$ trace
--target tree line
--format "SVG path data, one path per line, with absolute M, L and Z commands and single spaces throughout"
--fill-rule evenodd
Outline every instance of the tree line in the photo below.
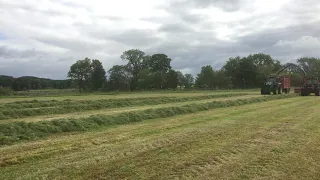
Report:
M 148 55 L 138 49 L 131 49 L 124 52 L 120 57 L 124 63 L 123 65 L 115 65 L 106 72 L 100 60 L 87 58 L 79 60 L 72 64 L 68 73 L 68 79 L 64 80 L 53 80 L 27 76 L 18 78 L 14 78 L 9 76 L 0 76 L 0 86 L 5 87 L 9 87 L 17 91 L 33 89 L 43 89 L 48 88 L 61 89 L 78 88 L 80 92 L 101 90 L 110 91 L 129 91 L 142 90 L 165 89 L 188 88 L 211 89 L 250 88 L 255 88 L 260 87 L 265 80 L 270 74 L 274 74 L 286 64 L 280 64 L 280 61 L 273 59 L 270 55 L 261 53 L 255 54 L 251 54 L 246 57 L 242 57 L 238 56 L 229 58 L 221 69 L 216 70 L 210 65 L 203 66 L 200 71 L 195 77 L 189 73 L 184 74 L 180 71 L 174 70 L 171 66 L 172 59 L 167 54 L 158 54 Z M 320 59 L 312 57 L 302 57 L 297 60 L 296 64 L 306 71 L 308 76 L 315 76 L 320 78 Z M 300 86 L 302 77 L 299 71 L 291 68 L 284 72 L 291 75 L 292 86 Z
M 15 91 L 31 90 L 44 89 L 68 89 L 72 87 L 72 81 L 71 79 L 63 80 L 55 80 L 30 76 L 24 76 L 16 78 L 12 77 L 13 76 L 0 75 L 0 87 L 7 88 L 9 88 Z
M 98 60 L 93 60 L 86 58 L 83 60 L 79 60 L 71 66 L 67 76 L 77 83 L 80 92 L 88 90 L 94 90 L 103 89 L 113 91 L 126 91 L 158 89 L 174 89 L 179 86 L 189 88 L 192 86 L 194 80 L 192 74 L 184 74 L 178 71 L 173 70 L 171 66 L 171 59 L 165 54 L 160 54 L 146 55 L 143 51 L 136 49 L 132 49 L 124 52 L 120 57 L 127 64 L 121 65 L 115 65 L 106 72 L 103 67 L 101 62 Z M 107 73 L 109 74 L 109 78 L 105 78 Z
M 255 88 L 260 87 L 265 80 L 270 74 L 274 74 L 282 68 L 286 64 L 281 64 L 280 61 L 273 59 L 270 55 L 261 53 L 255 54 L 251 54 L 246 57 L 242 57 L 238 56 L 229 58 L 221 69 L 215 70 L 209 65 L 203 66 L 200 72 L 194 77 L 190 74 L 183 74 L 182 72 L 172 69 L 171 65 L 172 59 L 165 54 L 159 54 L 147 55 L 142 51 L 138 49 L 132 49 L 124 52 L 120 57 L 126 63 L 123 65 L 115 65 L 107 71 L 110 74 L 108 79 L 104 78 L 106 74 L 101 63 L 99 63 L 99 70 L 95 68 L 90 68 L 90 59 L 80 60 L 75 63 L 71 68 L 69 72 L 69 77 L 78 82 L 79 89 L 90 89 L 90 83 L 96 84 L 94 87 L 95 89 L 103 87 L 108 90 L 113 91 L 138 90 L 163 89 L 190 88 L 192 87 L 204 89 L 231 88 Z M 302 57 L 295 62 L 311 76 L 316 76 L 320 78 L 320 59 L 306 57 Z M 298 69 L 286 69 L 285 73 L 290 74 L 293 86 L 300 86 L 303 77 Z M 78 67 L 87 66 L 87 70 L 75 70 L 74 66 Z M 96 76 L 90 75 L 89 71 L 92 73 L 96 72 Z M 83 63 L 88 65 L 80 65 Z

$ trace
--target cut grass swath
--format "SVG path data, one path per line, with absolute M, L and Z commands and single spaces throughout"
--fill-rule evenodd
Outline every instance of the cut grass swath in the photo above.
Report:
M 194 100 L 212 98 L 227 97 L 238 96 L 249 95 L 249 93 L 238 93 L 232 94 L 228 94 L 204 95 L 185 97 L 168 97 L 164 96 L 160 97 L 146 97 L 132 98 L 112 99 L 90 100 L 76 100 L 66 99 L 62 101 L 53 100 L 43 101 L 36 100 L 26 101 L 19 101 L 8 103 L 1 105 L 0 106 L 1 109 L 17 109 L 36 108 L 45 107 L 64 106 L 68 105 L 89 104 L 94 104 L 98 102 L 101 103 L 110 103 L 129 102 L 140 101 L 149 100 L 162 101 L 160 100 L 167 101 L 169 100 L 174 101 Z
M 278 96 L 267 96 L 254 98 L 233 100 L 223 101 L 215 101 L 207 103 L 199 104 L 194 104 L 186 105 L 178 107 L 172 107 L 153 109 L 141 110 L 143 111 L 128 112 L 115 115 L 94 115 L 86 118 L 74 119 L 61 119 L 50 121 L 41 121 L 34 123 L 16 122 L 5 124 L 0 124 L 0 145 L 11 144 L 18 141 L 34 139 L 47 136 L 58 133 L 64 132 L 85 131 L 103 126 L 119 125 L 153 119 L 162 118 L 191 113 L 213 109 L 218 108 L 242 105 L 273 100 L 293 97 L 297 97 L 294 95 L 280 95 Z
M 115 99 L 102 100 L 88 101 L 72 101 L 68 100 L 62 101 L 26 101 L 28 102 L 13 104 L 15 103 L 10 103 L 0 106 L 0 120 L 16 118 L 21 118 L 31 116 L 41 115 L 58 114 L 63 114 L 81 111 L 88 110 L 94 110 L 110 108 L 127 107 L 134 106 L 153 105 L 187 101 L 200 100 L 219 98 L 226 97 L 232 97 L 248 95 L 247 93 L 238 93 L 236 94 L 228 94 L 208 95 L 204 96 L 182 97 L 165 97 L 143 98 L 137 98 Z

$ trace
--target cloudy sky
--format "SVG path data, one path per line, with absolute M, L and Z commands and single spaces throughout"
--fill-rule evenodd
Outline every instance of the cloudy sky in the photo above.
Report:
M 302 56 L 320 56 L 320 0 L 159 0 L 155 1 L 147 0 L 88 0 L 0 0 L 0 74 L 16 76 L 28 75 L 53 78 L 57 79 L 66 78 L 70 65 L 77 60 L 87 57 L 101 60 L 106 70 L 117 64 L 123 63 L 120 58 L 123 51 L 134 48 L 140 49 L 148 54 L 159 53 L 166 53 L 172 60 L 173 68 L 189 73 L 196 74 L 203 65 L 211 65 L 216 69 L 220 68 L 230 56 L 245 56 L 251 53 L 267 53 L 283 62 L 293 61 Z

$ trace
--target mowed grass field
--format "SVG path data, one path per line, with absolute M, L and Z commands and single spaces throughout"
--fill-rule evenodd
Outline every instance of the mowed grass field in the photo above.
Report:
M 320 179 L 320 99 L 314 96 L 304 97 L 292 95 L 261 96 L 255 91 L 242 92 L 203 92 L 181 93 L 155 93 L 110 95 L 72 96 L 25 98 L 14 98 L 0 99 L 1 111 L 0 130 L 0 179 L 282 179 Z M 14 113 L 18 114 L 15 118 Z

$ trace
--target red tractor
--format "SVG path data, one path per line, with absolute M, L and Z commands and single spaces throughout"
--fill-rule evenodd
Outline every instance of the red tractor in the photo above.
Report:
M 297 88 L 295 89 L 295 93 L 300 93 L 302 97 L 303 96 L 308 96 L 312 93 L 313 93 L 317 96 L 320 96 L 320 82 L 318 78 L 316 77 L 308 77 L 304 78 L 303 84 L 301 88 Z

